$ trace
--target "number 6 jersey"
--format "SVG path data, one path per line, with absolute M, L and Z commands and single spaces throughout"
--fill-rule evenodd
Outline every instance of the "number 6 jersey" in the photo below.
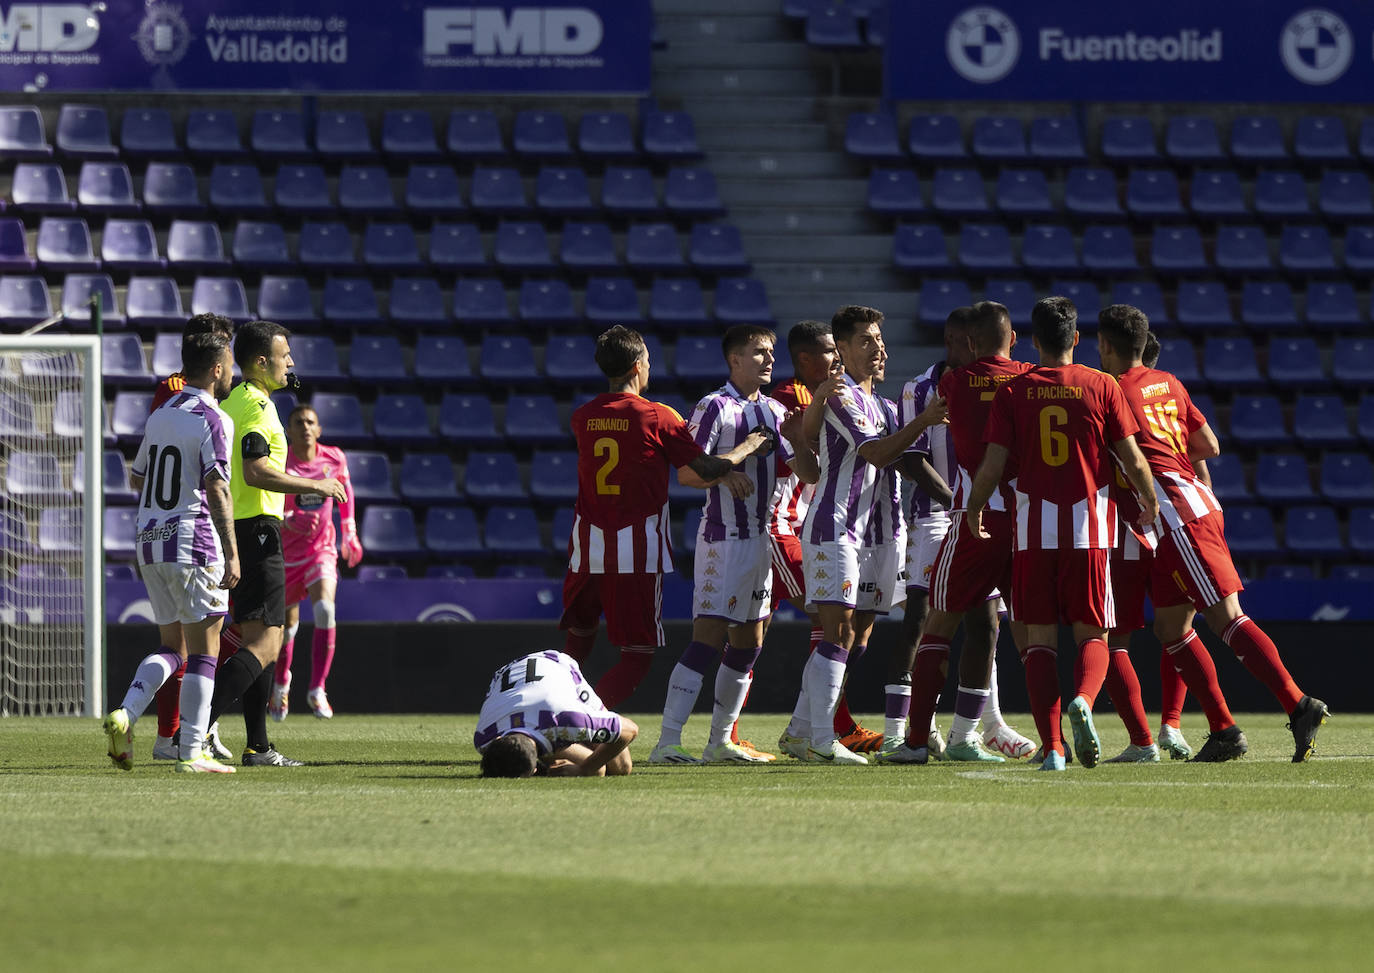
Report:
M 495 672 L 479 715 L 473 745 L 480 751 L 497 738 L 512 732 L 523 733 L 535 739 L 541 754 L 551 753 L 557 743 L 582 743 L 592 746 L 617 738 L 621 731 L 621 717 L 607 709 L 582 674 L 575 660 L 561 652 L 544 651 L 517 659 Z
M 178 563 L 203 566 L 223 563 L 223 551 L 206 502 L 204 480 L 213 471 L 228 485 L 230 481 L 230 444 L 234 438 L 234 425 L 207 390 L 187 386 L 150 415 L 131 473 L 144 478 L 136 522 L 135 548 L 139 564 Z

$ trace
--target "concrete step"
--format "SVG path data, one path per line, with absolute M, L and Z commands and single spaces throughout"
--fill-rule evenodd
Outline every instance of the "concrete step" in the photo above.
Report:
M 752 151 L 712 151 L 708 163 L 718 179 L 733 177 L 751 177 L 767 179 L 785 179 L 827 177 L 839 179 L 855 178 L 862 172 L 854 161 L 841 153 L 829 152 L 796 152 L 756 150 Z
M 691 40 L 672 41 L 666 49 L 655 51 L 653 55 L 653 68 L 657 76 L 688 69 L 707 68 L 747 70 L 778 69 L 811 70 L 813 66 L 812 54 L 806 45 L 787 40 L 769 41 L 746 41 L 733 38 L 717 38 L 709 36 L 693 36 Z
M 842 303 L 868 303 L 868 299 L 860 299 L 863 294 L 898 291 L 914 286 L 913 282 L 885 263 L 829 263 L 822 265 L 807 262 L 754 260 L 753 274 L 765 281 L 770 294 L 777 293 L 826 290 L 848 292 L 851 296 Z
M 707 162 L 717 174 L 719 191 L 727 207 L 772 205 L 792 208 L 816 206 L 829 207 L 847 207 L 863 210 L 867 203 L 867 181 L 859 178 L 795 178 L 783 176 L 771 178 L 724 176 L 717 167 L 714 153 Z
M 751 125 L 764 121 L 773 124 L 813 122 L 817 120 L 817 99 L 807 95 L 748 97 L 720 97 L 713 95 L 709 97 L 686 96 L 681 99 L 682 107 L 703 123 Z
M 735 16 L 744 15 L 767 16 L 784 23 L 786 19 L 782 17 L 780 0 L 654 0 L 653 9 L 656 21 L 675 16 L 683 17 L 701 15 Z
M 747 233 L 744 240 L 746 251 L 754 262 L 798 261 L 813 265 L 847 265 L 862 261 L 871 261 L 880 265 L 890 263 L 892 255 L 892 240 L 891 236 L 792 233 L 788 234 L 759 234 Z
M 778 124 L 722 125 L 713 122 L 705 125 L 698 123 L 696 129 L 699 142 L 707 152 L 750 150 L 760 150 L 772 153 L 791 152 L 826 152 L 830 147 L 829 131 L 824 123 L 814 122 Z
M 807 316 L 827 320 L 839 306 L 856 303 L 851 292 L 846 291 L 819 289 L 811 289 L 799 292 L 774 294 L 770 291 L 770 301 L 776 311 L 785 310 L 798 319 Z M 883 311 L 885 315 L 894 318 L 914 318 L 918 305 L 918 295 L 914 290 L 898 291 L 881 291 L 871 290 L 866 292 L 865 302 Z
M 851 207 L 819 206 L 768 206 L 747 205 L 731 207 L 728 219 L 746 233 L 788 233 L 809 235 L 835 233 L 865 233 L 880 232 L 882 227 L 876 224 L 867 213 Z
M 828 90 L 829 81 L 828 72 L 819 72 L 808 69 L 725 69 L 695 68 L 678 70 L 656 76 L 653 82 L 653 93 L 657 96 L 711 96 L 808 95 Z
M 805 49 L 800 30 L 775 13 L 771 16 L 706 14 L 698 16 L 664 16 L 657 19 L 658 34 L 671 46 L 678 43 L 697 43 L 707 40 L 722 43 L 751 42 L 789 42 Z

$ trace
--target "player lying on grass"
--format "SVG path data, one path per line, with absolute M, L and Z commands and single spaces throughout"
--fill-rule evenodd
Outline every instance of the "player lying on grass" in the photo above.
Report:
M 638 734 L 636 723 L 607 709 L 572 657 L 554 650 L 524 655 L 495 672 L 481 710 L 472 742 L 481 755 L 482 776 L 523 778 L 541 774 L 556 776 L 622 776 L 631 773 L 632 763 L 628 747 Z

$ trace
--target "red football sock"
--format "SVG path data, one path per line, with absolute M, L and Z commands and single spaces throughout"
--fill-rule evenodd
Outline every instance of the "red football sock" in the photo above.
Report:
M 1174 660 L 1168 652 L 1161 652 L 1159 665 L 1161 685 L 1161 722 L 1177 729 L 1180 725 L 1182 709 L 1186 693 L 1186 685 L 1181 675 L 1175 666 Z
M 580 664 L 584 663 L 588 657 L 594 645 L 596 636 L 595 632 L 589 635 L 578 635 L 570 630 L 565 633 L 565 643 L 564 652 Z
M 754 678 L 753 670 L 752 669 L 747 673 L 748 683 L 746 687 L 744 700 L 741 706 L 741 712 L 748 702 L 749 693 L 752 688 L 752 682 Z M 737 744 L 741 741 L 738 732 L 738 718 L 731 727 L 730 738 L 731 742 Z
M 237 653 L 242 645 L 241 633 L 236 624 L 225 627 L 221 631 L 219 653 L 218 657 L 220 664 Z
M 1244 666 L 1262 683 L 1266 686 L 1279 702 L 1285 713 L 1291 713 L 1297 706 L 1303 695 L 1282 663 L 1277 648 L 1270 638 L 1247 616 L 1242 614 L 1227 627 L 1222 637 Z
M 179 667 L 158 690 L 156 698 L 158 729 L 157 736 L 171 738 L 179 728 L 179 703 L 181 683 L 186 669 L 186 662 L 183 658 Z
M 819 626 L 815 626 L 810 629 L 809 642 L 809 651 L 814 652 L 819 644 L 824 640 L 824 629 Z
M 616 710 L 621 703 L 632 694 L 649 670 L 653 653 L 632 651 L 622 649 L 619 662 L 604 674 L 595 687 L 595 691 L 609 710 Z
M 1127 729 L 1131 743 L 1145 748 L 1154 742 L 1141 696 L 1141 688 L 1127 649 L 1115 648 L 1110 651 L 1109 664 L 1105 679 L 1107 691 L 1123 723 Z
M 1177 668 L 1188 689 L 1198 700 L 1208 721 L 1210 731 L 1216 732 L 1234 725 L 1234 721 L 1219 686 L 1213 661 L 1195 630 L 1190 630 L 1183 640 L 1165 646 L 1165 651 Z
M 1086 639 L 1079 645 L 1075 663 L 1075 696 L 1084 696 L 1091 708 L 1103 686 L 1109 664 L 1109 650 L 1107 644 L 1103 639 Z
M 907 745 L 913 748 L 926 747 L 931 721 L 948 674 L 948 662 L 950 655 L 950 639 L 928 634 L 921 637 L 912 671 L 912 691 L 907 730 Z
M 1046 754 L 1053 750 L 1063 755 L 1064 750 L 1061 732 L 1061 700 L 1057 668 L 1057 653 L 1054 647 L 1043 645 L 1032 645 L 1027 647 L 1023 660 L 1031 709 Z

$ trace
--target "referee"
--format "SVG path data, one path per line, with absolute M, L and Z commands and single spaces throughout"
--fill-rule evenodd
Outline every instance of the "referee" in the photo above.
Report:
M 343 503 L 346 491 L 335 478 L 309 479 L 284 473 L 287 445 L 284 431 L 270 393 L 286 386 L 292 362 L 287 328 L 269 321 L 252 321 L 240 328 L 234 343 L 234 357 L 244 377 L 221 406 L 233 421 L 235 432 L 231 485 L 235 531 L 241 566 L 241 579 L 234 592 L 233 613 L 242 635 L 242 649 L 221 665 L 216 683 L 210 722 L 241 697 L 247 738 L 242 760 L 244 766 L 301 766 L 277 752 L 267 737 L 266 714 L 285 621 L 285 579 L 281 532 L 285 494 L 322 494 Z

